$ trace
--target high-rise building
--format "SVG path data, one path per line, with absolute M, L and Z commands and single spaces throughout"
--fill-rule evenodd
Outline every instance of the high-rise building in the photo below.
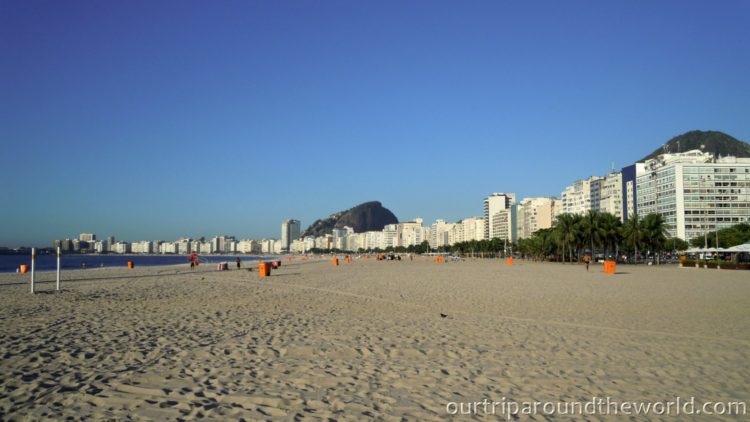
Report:
M 582 215 L 591 210 L 595 211 L 599 211 L 601 195 L 601 187 L 602 183 L 605 178 L 601 176 L 592 176 L 587 179 L 577 180 L 571 185 L 565 188 L 561 194 L 562 209 L 562 213 L 578 214 Z
M 520 239 L 531 237 L 534 232 L 541 229 L 551 228 L 556 216 L 556 212 L 559 208 L 560 200 L 556 198 L 551 198 L 541 197 L 539 198 L 526 198 L 519 203 L 517 207 L 517 216 L 516 220 L 517 232 L 517 238 Z
M 483 217 L 469 217 L 461 220 L 454 224 L 451 230 L 449 237 L 450 244 L 461 242 L 466 242 L 474 240 L 482 240 L 484 237 L 484 231 L 485 223 Z
M 293 240 L 299 239 L 300 235 L 301 224 L 300 221 L 292 219 L 282 221 L 281 226 L 281 246 L 282 252 L 289 252 L 291 244 Z
M 346 229 L 333 228 L 332 231 L 332 240 L 334 249 L 342 250 L 346 250 L 347 246 L 346 247 L 347 231 Z M 298 239 L 292 240 L 292 245 L 294 242 L 294 241 Z
M 427 240 L 427 228 L 422 226 L 423 220 L 420 218 L 416 218 L 412 221 L 399 223 L 397 228 L 398 232 L 398 246 L 405 247 L 416 246 Z
M 92 243 L 96 241 L 96 235 L 92 233 L 81 233 L 79 236 L 79 240 L 85 242 Z
M 599 194 L 598 211 L 610 213 L 624 222 L 623 201 L 623 178 L 621 172 L 612 172 L 599 182 Z
M 500 215 L 503 211 L 511 208 L 515 203 L 516 198 L 515 193 L 494 193 L 484 199 L 484 218 L 485 222 L 484 229 L 484 239 L 501 238 L 499 231 L 503 231 L 506 235 L 511 231 L 509 227 L 502 228 L 496 220 L 503 217 L 507 226 L 511 220 L 508 216 L 502 217 Z
M 630 216 L 637 214 L 637 177 L 645 173 L 645 163 L 635 163 L 622 169 L 622 197 L 623 221 L 627 220 Z
M 741 158 L 729 157 L 717 158 L 699 150 L 694 150 L 683 153 L 663 154 L 645 162 L 641 173 L 636 175 L 636 190 L 637 213 L 641 218 L 652 213 L 660 214 L 664 219 L 668 235 L 688 240 L 703 236 L 707 232 L 742 223 L 750 223 L 750 158 Z

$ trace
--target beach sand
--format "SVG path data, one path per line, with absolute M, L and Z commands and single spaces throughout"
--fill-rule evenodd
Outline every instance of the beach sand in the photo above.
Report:
M 605 275 L 597 264 L 587 273 L 582 266 L 517 261 L 513 267 L 497 260 L 436 263 L 420 258 L 395 262 L 358 259 L 334 268 L 328 260 L 286 262 L 268 278 L 260 279 L 256 271 L 215 271 L 212 265 L 191 273 L 187 266 L 65 271 L 62 292 L 53 293 L 54 283 L 37 284 L 38 295 L 29 294 L 28 274 L 0 274 L 0 419 L 62 419 L 67 417 L 99 419 L 218 419 L 359 420 L 369 418 L 389 420 L 426 420 L 451 418 L 449 403 L 489 401 L 589 401 L 595 396 L 620 401 L 663 401 L 694 397 L 699 401 L 750 401 L 750 277 L 747 272 L 618 265 L 618 275 Z M 55 273 L 40 273 L 37 280 L 52 280 Z M 592 415 L 587 419 L 612 419 L 605 415 Z M 662 419 L 655 416 L 639 416 L 637 420 Z

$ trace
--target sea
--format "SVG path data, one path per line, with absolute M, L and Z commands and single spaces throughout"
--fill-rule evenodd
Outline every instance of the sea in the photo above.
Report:
M 127 267 L 127 262 L 132 261 L 136 267 L 143 266 L 184 265 L 189 268 L 188 256 L 180 255 L 77 255 L 63 255 L 61 259 L 61 269 L 82 269 L 85 264 L 86 269 L 113 267 Z M 31 266 L 31 255 L 0 255 L 0 272 L 16 272 L 22 263 Z M 268 258 L 263 256 L 247 255 L 209 255 L 200 257 L 200 262 L 208 264 L 222 262 L 236 263 L 238 256 L 243 263 Z M 55 271 L 57 267 L 56 256 L 53 254 L 37 255 L 35 263 L 35 271 Z

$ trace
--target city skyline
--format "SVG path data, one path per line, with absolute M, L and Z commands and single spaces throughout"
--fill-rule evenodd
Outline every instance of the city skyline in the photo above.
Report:
M 5 2 L 0 7 L 0 92 L 0 141 L 7 152 L 0 159 L 5 174 L 0 194 L 5 200 L 0 212 L 0 246 L 48 246 L 50 241 L 89 231 L 131 239 L 163 239 L 229 233 L 241 238 L 275 238 L 283 216 L 293 216 L 306 226 L 315 220 L 366 201 L 379 200 L 403 221 L 419 216 L 426 221 L 452 221 L 483 214 L 481 199 L 494 192 L 514 191 L 519 198 L 558 196 L 569 183 L 630 165 L 676 135 L 692 130 L 719 130 L 744 141 L 750 140 L 750 87 L 744 72 L 750 63 L 746 47 L 750 38 L 744 27 L 750 12 L 747 2 L 731 1 L 718 4 L 699 2 L 662 2 L 655 4 L 544 3 L 545 7 L 523 4 L 477 3 L 355 4 L 331 2 L 317 4 L 187 3 L 178 9 L 168 3 L 136 4 Z

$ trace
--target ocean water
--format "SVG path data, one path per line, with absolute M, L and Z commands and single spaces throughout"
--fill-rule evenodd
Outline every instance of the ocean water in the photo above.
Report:
M 87 268 L 112 267 L 126 267 L 128 261 L 132 261 L 136 267 L 143 266 L 152 266 L 184 264 L 186 268 L 190 266 L 186 255 L 63 255 L 61 259 L 61 269 L 81 269 L 84 262 Z M 31 255 L 0 255 L 0 272 L 15 272 L 23 264 L 31 265 Z M 256 261 L 265 258 L 261 256 L 247 255 L 230 255 L 210 256 L 201 256 L 201 263 L 229 262 L 233 266 L 238 256 L 243 263 Z M 49 255 L 38 255 L 35 264 L 35 271 L 56 271 L 56 257 L 53 253 Z

